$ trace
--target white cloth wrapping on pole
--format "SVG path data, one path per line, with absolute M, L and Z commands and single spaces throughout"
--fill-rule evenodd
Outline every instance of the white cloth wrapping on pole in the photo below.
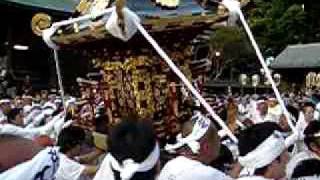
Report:
M 211 123 L 210 119 L 207 118 L 200 114 L 202 113 L 198 112 L 192 119 L 194 122 L 193 128 L 191 133 L 187 136 L 184 138 L 183 139 L 181 132 L 177 137 L 177 143 L 175 144 L 168 144 L 165 146 L 165 150 L 171 152 L 175 152 L 175 150 L 180 148 L 186 145 L 189 147 L 194 154 L 198 154 L 200 149 L 200 144 L 198 141 L 205 135 L 209 128 Z
M 132 38 L 133 35 L 137 32 L 137 28 L 134 23 L 135 21 L 140 23 L 140 18 L 133 12 L 127 8 L 123 8 L 122 10 L 124 17 L 124 21 L 123 23 L 124 27 L 123 31 L 119 25 L 119 18 L 115 7 L 113 7 L 111 15 L 108 20 L 105 26 L 108 32 L 114 36 L 124 41 L 127 41 Z
M 120 175 L 121 180 L 129 180 L 133 177 L 136 172 L 146 172 L 150 170 L 155 167 L 159 160 L 160 154 L 160 150 L 158 144 L 156 144 L 153 150 L 149 155 L 143 162 L 139 163 L 134 162 L 132 159 L 127 159 L 125 160 L 120 164 L 110 153 L 106 156 L 101 165 L 93 180 L 115 180 L 113 170 L 117 171 L 121 174 Z
M 242 170 L 249 174 L 246 175 L 253 175 L 255 169 L 264 167 L 268 165 L 283 153 L 286 148 L 285 143 L 285 139 L 283 138 L 281 133 L 277 131 L 276 131 L 271 135 L 255 149 L 244 156 L 240 156 L 238 160 L 240 164 L 245 168 Z
M 30 160 L 20 164 L 0 174 L 0 179 L 3 180 L 54 180 L 55 178 L 55 174 L 59 166 L 59 155 L 58 148 L 56 147 L 48 147 L 40 152 Z
M 64 110 L 65 114 L 67 113 L 67 109 L 65 101 L 65 94 L 62 81 L 62 76 L 60 68 L 59 60 L 58 55 L 58 50 L 56 49 L 54 49 L 54 59 L 56 67 L 56 70 L 58 81 L 60 92 L 60 93 L 62 100 Z
M 58 28 L 59 27 L 53 26 L 47 29 L 43 30 L 42 35 L 42 37 L 44 41 L 48 46 L 49 47 L 52 49 L 58 50 L 59 48 L 59 46 L 55 43 L 53 42 L 51 38 L 54 34 Z

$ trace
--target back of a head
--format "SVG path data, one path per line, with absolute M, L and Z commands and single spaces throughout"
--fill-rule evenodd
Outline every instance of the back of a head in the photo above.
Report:
M 139 163 L 143 162 L 150 154 L 153 150 L 156 144 L 156 137 L 151 124 L 145 121 L 140 121 L 124 120 L 119 124 L 112 129 L 111 130 L 109 138 L 109 151 L 115 159 L 119 162 L 123 162 L 124 160 L 131 159 L 136 162 Z M 131 180 L 151 180 L 155 178 L 156 172 L 156 167 L 155 167 L 149 171 L 145 172 L 138 172 L 134 174 Z M 114 170 L 115 178 L 116 180 L 120 180 L 120 173 Z
M 301 179 L 307 180 L 308 178 L 315 179 L 320 179 L 320 160 L 316 159 L 306 159 L 308 160 L 301 161 L 295 168 L 293 172 L 292 177 L 291 179 L 296 180 Z
M 256 124 L 249 128 L 243 131 L 239 134 L 239 150 L 240 156 L 244 156 L 255 149 L 271 135 L 276 130 L 280 131 L 281 130 L 279 126 L 275 123 L 271 122 L 266 122 L 264 123 Z
M 275 133 L 275 131 L 280 131 L 280 128 L 278 124 L 271 122 L 266 122 L 264 123 L 256 124 L 240 133 L 239 138 L 239 145 L 238 143 L 239 151 L 239 155 L 240 155 L 239 159 L 240 164 L 246 167 L 252 168 L 254 175 L 260 175 L 264 176 L 273 160 L 280 158 L 280 155 L 278 151 L 282 151 L 284 147 L 284 140 L 282 137 L 282 142 L 279 141 L 275 142 L 273 139 L 276 137 L 272 136 L 270 140 L 271 135 Z M 265 146 L 265 143 L 270 143 L 271 139 L 273 144 L 268 147 Z M 281 174 L 279 175 L 284 176 L 284 169 L 281 169 Z M 277 157 L 271 157 L 275 155 L 273 154 L 277 154 Z M 270 147 L 274 145 L 278 147 Z M 255 153 L 254 158 L 252 153 Z M 241 158 L 243 162 L 240 162 Z M 277 152 L 273 152 L 273 150 L 276 151 Z M 268 142 L 265 141 L 268 139 Z M 277 143 L 281 143 L 281 145 Z
M 85 139 L 85 132 L 82 128 L 74 126 L 70 126 L 68 127 L 63 129 L 60 133 L 58 137 L 57 147 L 58 146 L 59 146 L 62 153 L 65 153 L 72 149 L 76 146 L 81 144 Z
M 305 137 L 304 141 L 307 146 L 309 149 L 310 151 L 311 149 L 311 143 L 316 143 L 320 148 L 320 146 L 319 142 L 316 140 L 320 139 L 320 121 L 311 121 L 306 128 L 304 132 Z

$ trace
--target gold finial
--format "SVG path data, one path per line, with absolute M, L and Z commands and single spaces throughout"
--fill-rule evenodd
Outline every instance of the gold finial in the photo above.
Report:
M 50 16 L 44 13 L 39 13 L 35 15 L 34 15 L 31 22 L 31 26 L 33 33 L 39 36 L 42 36 L 42 31 L 50 27 L 52 22 Z

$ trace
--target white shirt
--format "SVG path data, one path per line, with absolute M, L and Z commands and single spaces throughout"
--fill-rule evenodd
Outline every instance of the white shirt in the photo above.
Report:
M 198 161 L 189 159 L 185 157 L 181 156 L 178 157 L 168 162 L 164 167 L 160 173 L 158 180 L 211 180 L 231 180 L 232 178 L 217 170 L 209 166 L 207 166 Z
M 85 166 L 69 158 L 65 155 L 64 154 L 60 154 L 60 164 L 58 170 L 56 174 L 56 180 L 79 180 L 82 173 L 85 168 Z

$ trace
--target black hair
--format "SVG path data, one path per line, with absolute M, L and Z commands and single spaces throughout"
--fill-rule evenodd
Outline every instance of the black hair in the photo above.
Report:
M 147 121 L 143 121 L 123 120 L 123 121 L 112 129 L 111 128 L 110 135 L 108 141 L 109 147 L 109 151 L 116 160 L 120 162 L 124 161 L 126 159 L 131 159 L 138 163 L 143 162 L 149 155 L 153 150 L 156 143 L 156 137 L 152 127 L 151 123 L 147 123 Z M 131 180 L 151 180 L 155 179 L 156 171 L 156 166 L 148 172 L 139 172 L 135 173 Z M 115 178 L 116 180 L 120 180 L 120 173 L 114 170 Z
M 292 175 L 292 179 L 296 179 L 311 176 L 318 176 L 316 177 L 320 178 L 320 161 L 317 159 L 309 159 L 302 161 L 295 167 Z
M 97 132 L 104 134 L 108 134 L 108 129 L 109 119 L 107 115 L 103 114 L 99 116 L 95 119 L 95 123 L 96 131 Z
M 299 115 L 299 110 L 294 107 L 290 105 L 287 105 L 286 107 L 289 113 L 293 114 L 292 115 L 296 120 L 297 122 Z
M 210 163 L 210 167 L 211 166 L 227 174 L 230 167 L 230 165 L 234 163 L 234 160 L 232 152 L 229 149 L 226 145 L 222 144 L 221 145 L 219 155 L 217 159 Z
M 239 150 L 240 156 L 244 156 L 255 149 L 272 134 L 275 130 L 280 131 L 281 131 L 281 129 L 278 124 L 271 122 L 263 122 L 265 123 L 256 124 L 243 131 L 240 132 L 239 137 Z M 255 170 L 255 174 L 258 175 L 263 175 L 267 169 L 268 166 L 264 166 L 266 167 L 259 168 Z
M 17 115 L 21 113 L 22 109 L 20 108 L 15 108 L 13 109 L 9 112 L 7 116 L 8 118 L 8 122 L 11 123 L 13 122 L 11 121 L 14 121 Z
M 81 145 L 85 138 L 86 137 L 85 132 L 82 128 L 74 126 L 70 126 L 68 127 L 63 129 L 60 133 L 58 137 L 57 147 L 58 145 L 60 148 L 60 152 L 65 153 L 66 153 L 78 145 Z
M 303 103 L 303 108 L 308 107 L 313 107 L 311 108 L 315 109 L 315 104 L 309 101 Z
M 311 150 L 311 146 L 310 148 L 311 143 L 315 143 L 320 146 L 320 144 L 315 140 L 320 139 L 319 137 L 314 137 L 314 133 L 315 134 L 320 132 L 320 122 L 318 121 L 311 121 L 304 131 L 304 133 L 305 137 L 304 142 L 307 146 L 309 149 L 310 150 Z

